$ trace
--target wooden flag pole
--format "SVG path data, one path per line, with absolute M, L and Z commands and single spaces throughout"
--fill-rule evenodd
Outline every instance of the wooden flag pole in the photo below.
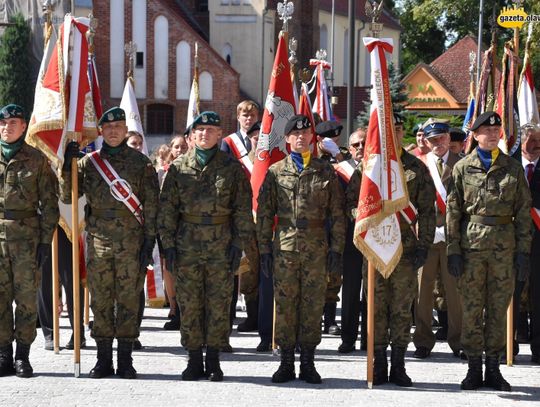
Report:
M 80 377 L 80 340 L 81 336 L 80 327 L 80 284 L 79 261 L 79 225 L 78 202 L 78 173 L 77 158 L 73 158 L 71 164 L 71 173 L 72 189 L 71 193 L 72 225 L 72 251 L 73 263 L 72 267 L 73 271 L 73 326 L 74 348 L 74 377 Z
M 374 314 L 375 306 L 374 302 L 375 274 L 375 267 L 372 262 L 368 262 L 368 271 L 367 294 L 367 384 L 369 389 L 371 389 L 373 385 L 373 374 L 374 352 Z
M 52 300 L 53 322 L 53 333 L 54 353 L 59 355 L 59 315 L 58 310 L 59 288 L 58 256 L 58 232 L 56 228 L 55 229 L 52 241 L 51 248 L 52 253 L 51 257 L 52 265 Z

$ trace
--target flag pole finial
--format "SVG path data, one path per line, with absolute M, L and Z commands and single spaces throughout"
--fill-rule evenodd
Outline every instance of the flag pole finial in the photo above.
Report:
M 288 22 L 291 18 L 292 20 L 292 15 L 294 12 L 294 5 L 293 3 L 288 1 L 289 0 L 284 0 L 283 2 L 279 2 L 277 6 L 277 11 L 279 18 L 283 22 L 283 26 L 282 31 L 284 32 L 288 32 Z
M 127 74 L 128 78 L 133 79 L 134 59 L 134 57 L 137 51 L 137 45 L 135 42 L 131 41 L 125 45 L 124 49 L 126 54 L 128 58 L 128 72 Z
M 383 29 L 383 24 L 378 22 L 379 19 L 382 12 L 383 2 L 382 0 L 380 2 L 368 0 L 366 0 L 365 5 L 365 11 L 366 15 L 371 21 L 370 25 L 370 29 L 374 38 L 378 38 Z

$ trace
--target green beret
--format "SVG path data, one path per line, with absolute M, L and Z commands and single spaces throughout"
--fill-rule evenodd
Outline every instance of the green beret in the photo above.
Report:
M 24 110 L 21 106 L 14 104 L 9 104 L 0 109 L 0 120 L 8 119 L 13 118 L 19 118 L 25 120 L 24 114 Z
M 105 112 L 103 114 L 99 121 L 98 125 L 101 126 L 106 123 L 114 122 L 119 121 L 125 121 L 126 119 L 125 111 L 119 107 L 115 107 L 111 108 Z
M 198 115 L 194 120 L 192 124 L 192 129 L 194 129 L 199 125 L 208 125 L 213 126 L 220 127 L 221 123 L 220 117 L 216 112 L 210 111 L 205 111 Z

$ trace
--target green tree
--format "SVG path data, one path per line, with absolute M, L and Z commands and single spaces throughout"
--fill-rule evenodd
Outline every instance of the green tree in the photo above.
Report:
M 33 90 L 31 74 L 29 54 L 30 36 L 31 30 L 21 14 L 17 14 L 10 19 L 11 25 L 6 28 L 0 40 L 0 107 L 10 103 L 15 103 L 24 107 L 28 112 L 31 110 L 33 101 Z
M 402 76 L 399 70 L 395 67 L 393 63 L 389 63 L 388 68 L 390 91 L 394 112 L 403 114 L 408 98 L 408 94 L 406 90 L 406 85 L 401 82 Z M 366 101 L 364 104 L 364 110 L 360 112 L 356 119 L 358 123 L 361 127 L 367 127 L 369 120 L 369 116 L 371 101 Z

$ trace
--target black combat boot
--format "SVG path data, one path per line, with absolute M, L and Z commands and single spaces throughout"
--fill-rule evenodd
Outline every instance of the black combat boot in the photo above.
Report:
M 116 374 L 122 378 L 127 379 L 137 379 L 137 373 L 133 366 L 132 356 L 133 346 L 133 341 L 129 340 L 118 340 L 117 359 L 117 369 Z
M 11 375 L 15 374 L 15 371 L 13 357 L 13 347 L 11 343 L 8 345 L 0 347 L 0 377 L 5 376 Z
M 482 356 L 468 356 L 468 369 L 467 374 L 465 378 L 461 383 L 461 390 L 475 390 L 482 387 Z
M 322 332 L 337 336 L 341 335 L 341 329 L 337 324 L 335 319 L 336 317 L 336 313 L 337 303 L 326 303 L 323 310 L 324 314 L 323 313 L 324 321 L 324 328 Z
M 107 377 L 114 374 L 114 369 L 112 359 L 112 339 L 102 339 L 96 340 L 97 350 L 97 362 L 93 369 L 89 373 L 89 378 L 102 378 Z
M 321 377 L 317 371 L 314 364 L 314 355 L 315 347 L 311 347 L 301 346 L 300 361 L 300 372 L 299 377 L 300 379 L 312 384 L 320 384 L 322 381 Z
M 205 376 L 204 368 L 203 363 L 203 357 L 202 348 L 195 350 L 189 350 L 188 352 L 189 358 L 187 367 L 182 373 L 182 380 L 187 381 L 195 381 Z
M 380 385 L 384 384 L 388 382 L 388 372 L 387 351 L 386 347 L 382 348 L 376 348 L 374 351 L 374 364 L 373 381 L 373 385 Z
M 208 347 L 206 352 L 205 365 L 206 371 L 206 375 L 210 381 L 214 381 L 215 382 L 219 381 L 223 381 L 223 371 L 221 370 L 219 356 L 219 349 L 215 348 Z
M 490 387 L 496 390 L 510 392 L 511 388 L 510 384 L 504 379 L 499 369 L 499 358 L 492 356 L 486 356 L 485 363 L 485 373 L 484 384 L 486 387 Z
M 24 378 L 28 378 L 33 376 L 33 369 L 29 361 L 29 357 L 30 345 L 23 344 L 18 341 L 16 346 L 15 361 L 15 372 L 17 377 Z
M 171 330 L 176 331 L 180 329 L 181 321 L 180 311 L 178 303 L 176 303 L 175 309 L 175 313 L 172 317 L 170 321 L 166 322 L 163 327 L 164 330 Z
M 237 325 L 237 332 L 253 332 L 258 330 L 258 300 L 252 300 L 246 302 L 246 307 L 247 317 L 245 321 Z
M 397 346 L 392 346 L 391 351 L 391 367 L 390 372 L 389 381 L 401 387 L 412 387 L 412 382 L 410 378 L 406 373 L 404 362 L 405 352 L 406 348 Z
M 294 348 L 290 348 L 288 349 L 281 349 L 281 362 L 279 367 L 277 371 L 273 374 L 272 379 L 272 383 L 284 383 L 290 381 L 295 380 L 296 377 L 295 372 L 295 365 L 294 367 L 295 357 Z

